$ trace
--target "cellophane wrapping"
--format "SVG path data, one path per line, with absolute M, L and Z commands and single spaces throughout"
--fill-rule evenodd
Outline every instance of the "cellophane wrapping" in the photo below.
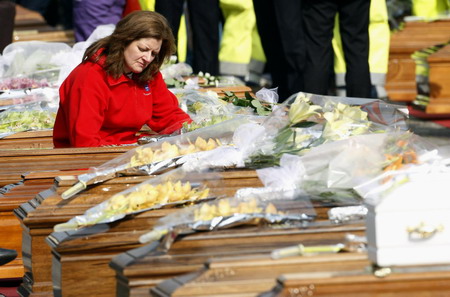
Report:
M 444 172 L 449 159 L 448 156 L 441 156 L 438 149 L 424 139 L 410 132 L 398 131 L 389 133 L 367 134 L 353 136 L 343 140 L 323 144 L 313 148 L 302 156 L 284 154 L 281 160 L 280 165 L 257 170 L 259 178 L 266 187 L 272 187 L 297 188 L 309 194 L 324 192 L 338 192 L 347 191 L 355 197 L 360 197 L 361 201 L 371 196 L 376 197 L 399 185 L 400 176 L 404 177 L 407 172 L 435 172 L 440 170 Z
M 189 174 L 181 168 L 178 168 L 158 176 L 152 177 L 143 182 L 118 193 L 113 194 L 111 197 L 99 204 L 89 209 L 82 215 L 76 216 L 65 223 L 59 224 L 54 227 L 55 232 L 73 230 L 97 224 L 113 222 L 122 219 L 127 215 L 136 214 L 145 211 L 163 208 L 178 207 L 187 204 L 196 203 L 213 198 L 209 188 L 205 180 L 218 182 L 220 177 L 214 173 L 210 173 L 202 179 L 197 174 L 195 178 L 191 178 Z
M 59 103 L 59 96 L 57 88 L 47 87 L 38 87 L 40 88 L 23 89 L 6 91 L 0 94 L 0 110 L 4 110 L 15 106 L 30 103 L 42 101 L 46 101 L 50 103 L 57 104 Z
M 297 191 L 293 190 L 264 189 L 264 191 L 248 192 L 248 195 L 240 195 L 233 197 L 218 199 L 187 207 L 161 218 L 155 226 L 153 230 L 145 234 L 140 237 L 140 243 L 146 243 L 152 241 L 161 239 L 164 235 L 168 234 L 163 241 L 164 248 L 168 249 L 178 234 L 188 234 L 193 232 L 217 230 L 235 227 L 249 224 L 253 225 L 268 224 L 296 224 L 300 225 L 314 220 L 316 215 L 308 197 Z
M 5 78 L 27 78 L 39 81 L 45 80 L 51 85 L 57 82 L 60 70 L 63 65 L 67 63 L 66 54 L 71 51 L 71 47 L 65 43 L 55 42 L 33 41 L 22 41 L 13 43 L 7 46 L 3 52 L 4 65 L 5 69 L 3 76 Z
M 234 147 L 218 148 L 202 155 L 202 159 L 195 162 L 190 162 L 184 166 L 216 166 L 223 161 L 227 161 L 226 166 L 261 168 L 279 165 L 280 157 L 285 154 L 302 155 L 313 148 L 357 135 L 377 133 L 384 133 L 388 131 L 402 130 L 406 128 L 405 119 L 405 114 L 398 110 L 397 106 L 387 104 L 379 100 L 371 100 L 363 99 L 331 97 L 300 93 L 298 95 L 278 106 L 274 106 L 271 114 L 267 117 L 262 117 L 261 122 L 251 122 L 239 126 L 234 133 L 233 138 Z M 224 159 L 219 156 L 231 156 Z
M 22 100 L 26 101 L 30 100 L 30 102 L 22 104 L 14 105 L 9 106 L 7 109 L 0 113 L 0 138 L 2 138 L 15 133 L 33 130 L 47 130 L 53 128 L 57 110 L 58 108 L 57 94 L 54 89 L 48 89 L 44 90 L 39 90 L 42 92 L 32 92 L 24 97 L 12 98 L 12 100 Z
M 95 184 L 115 177 L 121 174 L 147 175 L 154 174 L 169 168 L 178 166 L 185 162 L 195 155 L 222 146 L 232 146 L 232 132 L 240 125 L 249 119 L 239 118 L 224 122 L 220 124 L 196 130 L 192 132 L 174 136 L 168 137 L 156 142 L 152 142 L 132 149 L 125 153 L 97 167 L 90 168 L 90 172 L 78 176 L 78 180 L 85 185 Z
M 377 205 L 386 197 L 398 190 L 404 190 L 405 186 L 410 186 L 415 183 L 422 185 L 423 181 L 430 180 L 430 191 L 436 194 L 443 194 L 441 190 L 432 188 L 431 183 L 433 182 L 447 180 L 450 178 L 450 160 L 449 156 L 441 152 L 440 148 L 430 143 L 425 139 L 417 135 L 409 133 L 403 134 L 393 134 L 387 135 L 378 152 L 381 156 L 378 166 L 380 169 L 377 175 L 368 178 L 363 182 L 354 188 L 367 202 L 373 205 Z M 410 196 L 415 194 L 410 192 Z

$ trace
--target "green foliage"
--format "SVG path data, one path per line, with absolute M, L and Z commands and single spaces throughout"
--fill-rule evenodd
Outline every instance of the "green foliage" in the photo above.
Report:
M 245 97 L 243 98 L 239 98 L 234 92 L 230 91 L 227 91 L 223 94 L 226 95 L 220 98 L 220 99 L 232 104 L 236 106 L 245 107 L 251 107 L 257 114 L 262 116 L 270 114 L 272 110 L 270 105 L 261 103 L 259 100 L 251 96 L 249 92 L 245 92 Z
M 179 80 L 175 78 L 167 78 L 169 79 L 165 79 L 165 82 L 168 87 L 177 88 L 183 88 L 186 84 L 187 83 L 183 80 Z

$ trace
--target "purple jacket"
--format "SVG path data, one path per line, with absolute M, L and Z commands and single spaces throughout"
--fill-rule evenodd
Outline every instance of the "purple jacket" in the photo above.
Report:
M 76 42 L 85 41 L 99 25 L 112 24 L 116 24 L 121 19 L 126 0 L 74 0 L 73 5 L 73 14 L 74 30 Z

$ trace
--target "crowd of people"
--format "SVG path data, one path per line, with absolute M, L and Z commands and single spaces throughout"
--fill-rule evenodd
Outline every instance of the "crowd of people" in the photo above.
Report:
M 299 91 L 321 94 L 336 94 L 336 90 L 341 90 L 340 95 L 369 98 L 374 97 L 382 98 L 386 97 L 383 87 L 387 70 L 389 39 L 389 29 L 387 5 L 391 2 L 409 2 L 397 0 L 322 0 L 318 1 L 266 0 L 102 0 L 96 1 L 76 0 L 0 0 L 0 3 L 13 2 L 42 14 L 49 25 L 74 30 L 76 41 L 85 41 L 99 24 L 114 24 L 134 10 L 154 10 L 166 17 L 174 34 L 178 46 L 177 53 L 180 60 L 188 62 L 196 73 L 201 71 L 216 75 L 235 75 L 250 85 L 268 84 L 278 88 L 280 98 L 285 99 Z M 409 0 L 412 4 L 412 13 L 419 15 L 421 11 L 429 17 L 449 9 L 446 0 Z M 269 74 L 269 80 L 261 80 L 263 73 Z M 8 18 L 2 17 L 4 23 Z
M 268 73 L 271 85 L 277 88 L 281 99 L 286 99 L 291 95 L 299 91 L 327 94 L 332 90 L 333 59 L 332 32 L 336 13 L 342 15 L 340 22 L 346 62 L 348 69 L 346 85 L 350 87 L 349 96 L 372 97 L 368 65 L 368 51 L 369 1 L 363 0 L 342 1 L 330 0 L 313 1 L 263 0 L 103 0 L 96 1 L 69 0 L 15 0 L 16 3 L 42 14 L 50 25 L 74 30 L 76 42 L 86 40 L 99 24 L 116 24 L 123 17 L 136 10 L 153 10 L 161 14 L 168 20 L 178 46 L 178 55 L 192 66 L 195 73 L 202 71 L 215 75 L 235 75 L 250 85 L 260 86 L 262 73 Z M 359 18 L 345 17 L 356 12 Z M 344 22 L 348 19 L 359 21 Z M 320 33 L 317 28 L 325 28 Z

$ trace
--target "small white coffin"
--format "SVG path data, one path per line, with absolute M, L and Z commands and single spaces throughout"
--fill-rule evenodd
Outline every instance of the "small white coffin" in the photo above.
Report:
M 368 211 L 366 220 L 368 247 L 368 255 L 370 260 L 380 266 L 435 264 L 450 263 L 450 173 L 423 173 L 421 174 L 410 174 L 399 179 L 394 187 L 375 197 L 365 200 Z

